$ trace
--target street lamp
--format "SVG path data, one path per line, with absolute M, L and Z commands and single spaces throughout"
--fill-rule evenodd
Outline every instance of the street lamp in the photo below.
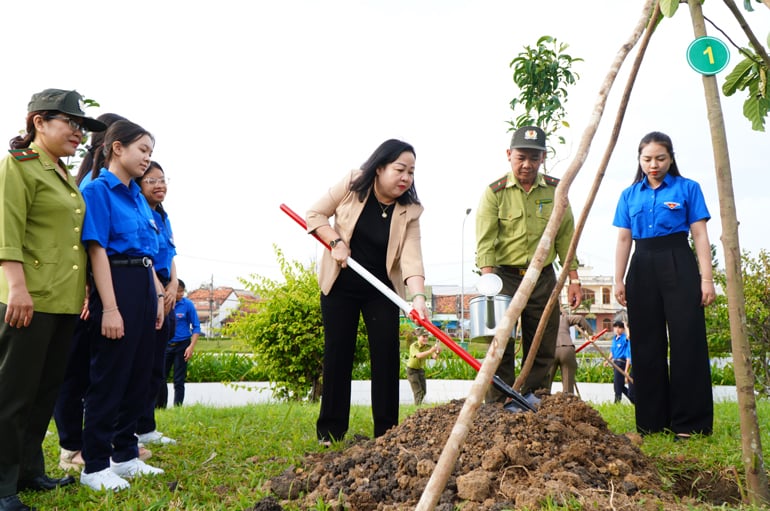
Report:
M 460 312 L 460 323 L 459 321 L 461 335 L 460 340 L 464 342 L 464 237 L 465 223 L 471 211 L 471 208 L 467 208 L 462 222 L 461 241 L 461 292 L 460 299 L 461 297 Z

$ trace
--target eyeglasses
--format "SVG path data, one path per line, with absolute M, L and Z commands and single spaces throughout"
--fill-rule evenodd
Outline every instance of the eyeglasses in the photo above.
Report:
M 157 184 L 160 185 L 168 185 L 170 178 L 144 178 L 142 181 L 147 184 L 151 186 L 153 186 Z
M 70 128 L 74 131 L 79 131 L 83 134 L 87 134 L 89 130 L 85 126 L 82 121 L 77 121 L 69 117 L 62 115 L 55 115 L 50 117 L 53 119 L 57 119 L 68 123 Z

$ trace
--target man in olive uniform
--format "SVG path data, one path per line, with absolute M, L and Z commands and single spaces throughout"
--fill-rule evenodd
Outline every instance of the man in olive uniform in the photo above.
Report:
M 513 296 L 521 283 L 545 229 L 553 209 L 555 192 L 558 180 L 539 172 L 547 150 L 545 133 L 539 127 L 527 126 L 515 131 L 507 156 L 512 170 L 488 186 L 481 197 L 476 218 L 477 254 L 476 262 L 482 273 L 496 273 L 503 281 L 502 294 Z M 557 255 L 563 266 L 574 230 L 574 218 L 568 206 L 558 230 L 555 241 L 546 258 L 541 274 L 521 316 L 523 355 L 522 360 L 526 359 L 539 322 L 549 297 L 556 284 L 556 276 L 552 264 Z M 525 393 L 549 387 L 549 373 L 554 362 L 556 341 L 559 323 L 559 307 L 554 307 L 551 314 L 532 368 L 521 390 Z M 511 386 L 515 379 L 515 344 L 509 341 L 496 374 Z M 570 266 L 568 296 L 569 304 L 574 308 L 580 304 L 582 293 L 577 271 L 578 263 L 574 259 Z M 486 398 L 487 402 L 505 401 L 505 396 L 491 386 Z

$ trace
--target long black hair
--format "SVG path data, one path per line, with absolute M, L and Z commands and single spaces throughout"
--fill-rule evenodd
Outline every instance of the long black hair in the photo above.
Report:
M 412 145 L 396 139 L 389 139 L 382 143 L 361 166 L 363 173 L 351 183 L 350 190 L 357 193 L 359 200 L 363 201 L 373 185 L 377 170 L 397 160 L 402 153 L 408 152 L 416 157 L 415 151 Z M 413 180 L 411 187 L 397 199 L 398 203 L 403 205 L 410 204 L 420 204 L 417 194 L 414 182 Z
M 106 131 L 102 150 L 104 158 L 104 165 L 108 166 L 113 156 L 113 144 L 118 141 L 124 146 L 128 146 L 147 134 L 154 144 L 155 140 L 153 135 L 148 131 L 139 125 L 127 120 L 120 120 L 113 123 Z
M 662 132 L 653 131 L 644 136 L 639 143 L 637 159 L 637 162 L 644 147 L 651 143 L 657 143 L 665 147 L 672 160 L 668 173 L 673 176 L 681 176 L 674 155 L 673 145 L 670 137 Z M 639 161 L 633 184 L 643 181 L 646 178 Z
M 87 151 L 80 165 L 76 178 L 76 183 L 79 185 L 90 171 L 92 180 L 96 178 L 104 165 L 104 156 L 103 147 L 106 131 L 92 132 L 90 143 L 87 147 Z M 114 113 L 105 113 L 96 118 L 109 127 L 115 122 L 119 120 L 127 120 L 126 118 Z

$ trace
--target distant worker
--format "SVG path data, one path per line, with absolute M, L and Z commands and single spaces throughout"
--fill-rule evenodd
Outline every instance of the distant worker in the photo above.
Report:
M 168 389 L 165 383 L 173 367 L 174 397 L 174 406 L 182 406 L 185 395 L 185 385 L 187 373 L 187 365 L 192 355 L 201 332 L 200 322 L 194 304 L 184 296 L 186 287 L 182 279 L 177 279 L 178 285 L 176 293 L 176 303 L 174 307 L 175 325 L 175 331 L 173 336 L 168 342 L 165 357 L 165 376 L 164 383 L 160 386 L 157 403 L 160 408 L 167 406 L 168 396 Z
M 613 338 L 611 350 L 611 358 L 614 365 L 613 370 L 614 402 L 618 403 L 622 400 L 622 395 L 626 395 L 630 402 L 634 403 L 633 385 L 629 379 L 631 368 L 631 344 L 625 332 L 625 326 L 623 321 L 617 320 L 613 324 L 615 334 Z M 618 368 L 622 369 L 625 373 L 621 372 Z
M 436 359 L 440 351 L 438 343 L 431 347 L 428 344 L 428 332 L 421 328 L 416 330 L 417 340 L 410 345 L 407 366 L 407 377 L 414 395 L 415 406 L 422 404 L 426 391 L 425 363 L 429 357 Z
M 570 327 L 574 326 L 580 330 L 585 334 L 589 335 L 593 335 L 593 330 L 589 324 L 583 316 L 575 314 L 571 314 L 567 308 L 562 310 L 560 318 L 555 355 L 555 359 L 551 375 L 552 382 L 558 367 L 561 370 L 562 392 L 566 394 L 575 394 L 577 365 L 576 353 L 572 336 L 570 331 Z

